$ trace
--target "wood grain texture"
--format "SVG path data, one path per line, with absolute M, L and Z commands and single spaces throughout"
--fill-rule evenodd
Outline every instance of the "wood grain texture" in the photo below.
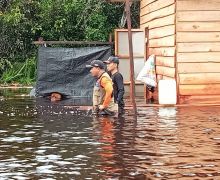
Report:
M 156 73 L 161 75 L 170 77 L 174 78 L 175 76 L 175 68 L 168 67 L 162 66 L 156 66 Z
M 188 10 L 186 11 L 193 10 L 197 11 L 200 10 L 211 10 L 215 11 L 216 10 L 220 10 L 220 1 L 218 0 L 177 0 L 177 11 L 181 11 Z
M 147 21 L 148 22 L 153 21 L 153 20 L 162 18 L 166 16 L 171 15 L 175 13 L 175 5 L 173 5 L 175 4 L 171 5 L 162 9 L 161 9 L 157 11 L 152 12 L 148 14 L 146 14 L 140 17 L 140 20 L 141 28 L 149 26 L 148 25 Z
M 198 21 L 208 22 L 215 21 L 220 21 L 220 11 L 177 11 L 177 21 L 181 22 L 182 21 L 189 21 L 187 22 Z
M 212 62 L 220 62 L 220 52 L 200 52 L 202 53 L 198 52 L 200 53 L 177 53 L 177 62 L 207 62 L 205 63 Z
M 175 65 L 175 57 L 169 57 L 157 56 L 156 59 L 156 65 L 159 66 L 173 67 L 174 69 Z
M 202 84 L 220 84 L 220 72 L 218 73 L 199 73 L 183 74 L 179 74 L 180 84 L 184 84 L 188 85 L 193 84 L 197 85 Z
M 220 71 L 220 63 L 178 63 L 178 73 L 219 73 Z
M 156 2 L 150 4 L 146 6 L 141 9 L 140 16 L 142 16 L 146 14 L 148 14 L 154 11 L 156 11 L 163 8 L 175 3 L 175 0 L 159 0 L 155 1 Z
M 179 91 L 180 95 L 219 95 L 220 93 L 220 84 L 211 84 L 207 85 L 180 85 L 179 87 Z
M 177 43 L 178 51 L 179 52 L 187 52 L 185 53 L 190 52 L 220 52 L 220 42 L 210 42 L 208 43 L 202 42 L 200 43 Z
M 172 35 L 176 34 L 175 33 L 175 25 L 171 25 L 167 26 L 153 29 L 152 28 L 149 32 L 149 39 L 161 38 L 164 37 Z
M 170 56 L 174 57 L 175 55 L 175 47 L 166 47 L 162 48 L 149 48 L 149 54 L 152 55 L 153 54 L 157 56 Z
M 220 32 L 178 32 L 176 38 L 177 36 L 177 42 L 220 42 Z
M 150 39 L 149 42 L 149 47 L 166 47 L 175 46 L 175 35 L 171 35 L 171 36 L 164 37 L 157 39 Z
M 178 22 L 177 25 L 177 31 L 186 32 L 219 32 L 220 30 L 220 21 L 215 21 L 217 22 Z

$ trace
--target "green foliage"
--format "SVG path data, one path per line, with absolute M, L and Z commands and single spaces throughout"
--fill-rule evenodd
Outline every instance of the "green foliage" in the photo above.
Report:
M 1 83 L 6 84 L 16 82 L 22 84 L 27 84 L 25 85 L 31 84 L 35 81 L 36 69 L 36 59 L 34 58 L 29 58 L 31 59 L 27 59 L 24 63 L 22 62 L 18 62 L 14 63 L 11 67 L 8 68 L 4 71 L 0 80 Z
M 0 58 L 0 74 L 2 74 L 3 73 L 5 69 L 10 68 L 12 68 L 11 62 L 9 60 L 2 58 Z
M 25 82 L 25 81 L 29 82 L 33 80 L 32 78 L 25 80 L 23 79 L 24 73 L 23 71 L 31 58 L 37 55 L 37 47 L 31 43 L 41 37 L 47 40 L 96 41 L 107 41 L 108 39 L 109 33 L 113 32 L 113 29 L 118 27 L 124 10 L 124 4 L 116 3 L 111 4 L 104 0 L 0 0 L 0 36 L 1 34 L 0 43 L 0 76 L 4 72 L 2 79 L 7 82 L 17 80 Z M 132 5 L 132 14 L 133 28 L 138 27 L 139 23 L 139 6 L 137 3 Z M 27 78 L 31 75 L 26 74 Z M 18 70 L 22 68 L 22 72 Z

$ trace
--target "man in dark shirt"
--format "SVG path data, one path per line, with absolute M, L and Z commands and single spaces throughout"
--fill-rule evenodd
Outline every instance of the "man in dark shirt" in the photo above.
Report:
M 110 72 L 113 83 L 114 100 L 118 105 L 118 112 L 119 114 L 123 114 L 124 112 L 124 106 L 125 106 L 123 98 L 124 92 L 124 85 L 122 73 L 118 72 L 119 61 L 118 57 L 110 56 L 108 60 L 107 61 L 103 61 L 107 64 L 107 70 Z

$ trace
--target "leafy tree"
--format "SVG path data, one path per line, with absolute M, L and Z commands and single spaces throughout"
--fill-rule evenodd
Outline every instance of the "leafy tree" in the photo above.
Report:
M 113 29 L 119 27 L 120 22 L 124 9 L 124 4 L 118 3 L 111 4 L 104 0 L 1 0 L 0 3 L 0 56 L 0 75 L 8 68 L 15 68 L 14 64 L 16 64 L 20 62 L 33 65 L 33 63 L 27 63 L 30 58 L 33 62 L 36 58 L 37 47 L 31 43 L 39 38 L 42 37 L 46 40 L 60 40 L 83 41 L 83 40 L 90 41 L 107 41 L 108 39 L 109 33 L 113 32 Z M 132 19 L 134 28 L 139 26 L 139 6 L 137 3 L 132 5 Z

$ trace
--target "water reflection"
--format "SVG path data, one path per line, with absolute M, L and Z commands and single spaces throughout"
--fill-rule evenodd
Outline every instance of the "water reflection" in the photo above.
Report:
M 23 96 L 22 98 L 5 98 L 0 104 L 0 179 L 187 179 L 198 179 L 205 177 L 212 179 L 220 179 L 220 147 L 220 113 L 218 107 L 206 108 L 208 107 L 175 108 L 171 107 L 159 108 L 142 108 L 138 109 L 138 116 L 134 117 L 128 111 L 124 117 L 98 117 L 92 116 L 89 110 L 80 110 L 76 107 L 72 108 L 64 106 L 58 103 L 43 102 Z

